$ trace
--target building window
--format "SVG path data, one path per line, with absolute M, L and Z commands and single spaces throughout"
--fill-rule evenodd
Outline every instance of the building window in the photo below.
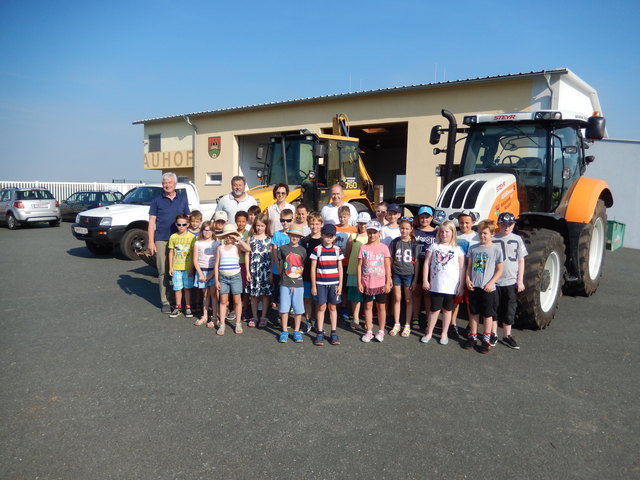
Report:
M 217 172 L 213 173 L 207 173 L 206 176 L 205 184 L 208 185 L 222 185 L 222 173 L 220 172 Z
M 154 135 L 149 135 L 149 152 L 160 152 L 161 150 L 161 134 L 152 134 Z

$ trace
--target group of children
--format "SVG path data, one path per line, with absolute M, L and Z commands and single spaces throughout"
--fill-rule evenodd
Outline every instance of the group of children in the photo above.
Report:
M 269 304 L 279 312 L 281 332 L 277 340 L 283 344 L 289 340 L 289 316 L 293 315 L 293 342 L 301 343 L 305 333 L 315 330 L 314 344 L 320 346 L 325 342 L 325 314 L 329 313 L 330 332 L 327 339 L 332 346 L 340 343 L 337 331 L 339 308 L 346 319 L 351 306 L 353 329 L 359 328 L 361 308 L 365 311 L 363 342 L 383 341 L 386 334 L 387 306 L 391 303 L 394 323 L 388 335 L 406 337 L 420 328 L 419 317 L 423 304 L 428 317 L 422 343 L 430 342 L 440 314 L 442 319 L 441 344 L 446 345 L 451 337 L 458 339 L 457 314 L 461 304 L 467 304 L 469 319 L 467 338 L 462 344 L 465 349 L 477 347 L 479 319 L 483 321 L 480 352 L 488 353 L 497 342 L 498 319 L 503 325 L 502 343 L 511 348 L 519 348 L 511 333 L 516 307 L 516 294 L 523 290 L 524 257 L 527 253 L 523 240 L 514 233 L 515 217 L 506 211 L 498 217 L 499 233 L 494 236 L 496 226 L 489 220 L 480 221 L 475 232 L 473 214 L 465 211 L 458 213 L 459 233 L 452 221 L 445 221 L 437 228 L 432 227 L 433 207 L 421 206 L 415 219 L 402 218 L 399 205 L 382 203 L 376 209 L 376 220 L 364 211 L 357 216 L 357 228 L 350 225 L 350 209 L 345 206 L 338 211 L 339 224 L 324 224 L 320 214 L 300 205 L 295 212 L 287 208 L 280 212 L 281 229 L 269 236 L 269 218 L 256 207 L 236 213 L 235 223 L 228 223 L 225 212 L 216 212 L 212 222 L 203 222 L 199 212 L 176 216 L 177 231 L 169 240 L 169 267 L 177 303 L 170 316 L 181 315 L 183 298 L 185 317 L 193 316 L 191 301 L 198 305 L 195 324 L 217 329 L 218 336 L 225 333 L 225 320 L 235 321 L 235 334 L 243 334 L 243 312 L 252 311 L 246 318 L 248 327 L 266 327 Z M 403 301 L 405 309 L 404 327 L 399 323 Z M 377 314 L 378 329 L 374 337 L 373 322 Z

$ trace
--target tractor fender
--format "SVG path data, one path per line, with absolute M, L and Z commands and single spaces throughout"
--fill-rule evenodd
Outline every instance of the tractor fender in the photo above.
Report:
M 598 200 L 602 198 L 607 208 L 613 206 L 613 196 L 606 181 L 584 177 L 580 177 L 571 189 L 568 200 L 564 216 L 567 222 L 581 223 L 585 224 L 590 222 L 593 216 Z

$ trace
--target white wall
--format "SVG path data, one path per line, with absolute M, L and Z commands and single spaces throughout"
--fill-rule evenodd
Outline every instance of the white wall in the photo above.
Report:
M 596 160 L 587 169 L 585 176 L 604 180 L 608 183 L 613 195 L 614 205 L 608 209 L 608 218 L 625 224 L 624 247 L 640 249 L 640 190 L 639 186 L 640 176 L 639 170 L 640 162 L 640 141 L 634 140 L 622 140 L 606 139 L 594 143 L 586 152 L 587 155 L 596 155 Z

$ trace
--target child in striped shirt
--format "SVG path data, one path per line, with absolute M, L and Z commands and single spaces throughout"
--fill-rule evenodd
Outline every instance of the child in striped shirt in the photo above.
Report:
M 337 307 L 342 301 L 341 297 L 343 278 L 343 255 L 341 249 L 334 245 L 336 238 L 336 226 L 332 224 L 327 224 L 322 227 L 321 233 L 322 237 L 322 244 L 315 247 L 310 256 L 311 262 L 311 275 L 312 295 L 317 296 L 318 311 L 316 329 L 317 335 L 313 343 L 318 346 L 322 346 L 324 342 L 324 332 L 323 328 L 325 312 L 328 304 L 331 328 L 330 343 L 338 346 L 340 342 L 337 333 Z

